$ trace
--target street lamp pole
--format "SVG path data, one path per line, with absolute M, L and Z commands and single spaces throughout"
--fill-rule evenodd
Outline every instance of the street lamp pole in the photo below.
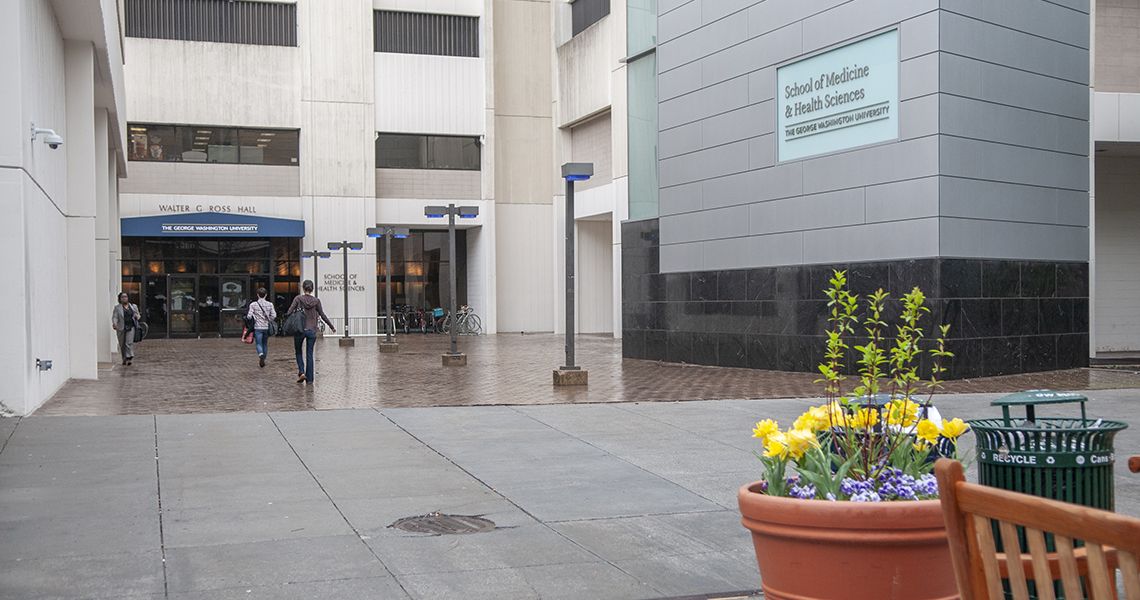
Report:
M 380 343 L 380 352 L 398 352 L 398 344 L 392 338 L 394 323 L 392 315 L 391 282 L 391 238 L 403 239 L 411 235 L 408 229 L 377 225 L 376 227 L 368 228 L 367 235 L 373 238 L 384 237 L 385 243 L 385 341 Z
M 359 250 L 363 248 L 363 242 L 350 242 L 346 240 L 341 242 L 329 242 L 327 247 L 332 251 L 341 250 L 343 255 L 343 278 L 342 283 L 344 295 L 344 313 L 343 336 L 339 341 L 339 345 L 343 347 L 349 347 L 354 346 L 354 341 L 349 335 L 349 310 L 348 306 L 349 290 L 348 250 Z
M 463 218 L 475 218 L 478 214 L 478 207 L 449 205 L 445 206 L 429 206 L 424 209 L 425 216 L 429 218 L 437 218 L 448 217 L 449 247 L 450 309 L 450 351 L 442 356 L 443 366 L 466 366 L 466 356 L 458 351 L 457 281 L 455 222 L 456 217 Z
M 331 257 L 331 253 L 326 251 L 305 251 L 301 253 L 302 258 L 313 258 L 314 296 L 319 297 L 319 293 L 320 283 L 318 269 L 318 259 Z
M 562 166 L 562 177 L 566 180 L 565 209 L 565 327 L 565 354 L 566 364 L 553 372 L 553 382 L 555 386 L 588 385 L 588 372 L 575 365 L 575 243 L 574 239 L 575 229 L 574 194 L 576 181 L 586 181 L 593 176 L 593 163 L 567 163 Z

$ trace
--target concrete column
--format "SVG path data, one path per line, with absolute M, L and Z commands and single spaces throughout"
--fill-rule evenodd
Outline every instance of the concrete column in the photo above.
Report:
M 94 49 L 92 43 L 67 41 L 65 47 L 65 92 L 66 120 L 67 192 L 64 210 L 66 217 L 67 284 L 69 377 L 97 379 L 98 348 L 99 340 L 96 315 L 98 287 L 95 234 L 96 192 L 98 185 L 94 83 Z M 104 116 L 103 126 L 105 139 L 106 124 Z
M 108 117 L 106 109 L 95 109 L 95 135 L 96 209 L 95 226 L 96 266 L 95 317 L 97 336 L 97 362 L 108 365 L 112 362 L 111 350 L 114 343 L 111 329 L 107 326 L 112 305 L 112 275 L 117 273 L 113 271 L 110 259 L 110 180 L 115 176 L 111 168 L 114 158 L 108 151 Z

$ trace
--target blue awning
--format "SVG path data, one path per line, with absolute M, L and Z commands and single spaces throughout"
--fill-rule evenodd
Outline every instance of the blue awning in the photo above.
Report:
M 121 235 L 126 236 L 151 237 L 278 237 L 301 238 L 305 236 L 305 225 L 303 220 L 296 220 L 252 215 L 208 212 L 137 217 L 126 217 L 121 219 Z

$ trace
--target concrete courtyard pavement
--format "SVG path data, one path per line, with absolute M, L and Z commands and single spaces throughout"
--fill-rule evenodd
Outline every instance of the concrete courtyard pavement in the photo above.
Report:
M 684 400 L 811 397 L 820 393 L 813 374 L 683 365 L 622 358 L 621 340 L 592 336 L 578 336 L 578 363 L 589 370 L 589 388 L 553 388 L 550 371 L 563 363 L 563 336 L 506 334 L 461 338 L 461 349 L 469 355 L 467 368 L 442 368 L 439 355 L 449 347 L 446 335 L 399 335 L 400 354 L 380 354 L 376 338 L 358 338 L 354 348 L 340 348 L 335 339 L 325 338 L 317 342 L 317 376 L 315 386 L 297 385 L 291 339 L 277 337 L 270 342 L 269 365 L 259 370 L 253 348 L 235 339 L 147 340 L 139 344 L 134 365 L 100 372 L 98 380 L 68 382 L 36 415 L 63 415 L 170 414 L 328 409 L 333 408 L 455 406 L 497 404 L 526 405 L 576 403 L 667 401 Z M 947 393 L 1012 392 L 1037 387 L 1060 389 L 1140 388 L 1140 374 L 1127 370 L 1078 369 L 1063 371 L 946 382 Z
M 760 476 L 749 428 L 757 418 L 774 417 L 786 423 L 811 402 L 785 399 L 611 404 L 368 409 L 258 413 L 95 417 L 34 417 L 0 420 L 0 598 L 433 598 L 562 598 L 587 599 L 722 597 L 755 591 L 760 586 L 747 532 L 740 526 L 735 505 L 736 488 Z M 1133 426 L 1117 437 L 1117 507 L 1120 512 L 1140 516 L 1140 476 L 1125 473 L 1123 457 L 1140 452 L 1135 389 L 1091 392 L 1090 415 L 1121 417 Z M 435 511 L 488 518 L 497 526 L 486 533 L 435 536 L 409 533 L 389 527 L 396 519 Z M 939 396 L 938 404 L 947 416 L 990 416 L 992 395 Z

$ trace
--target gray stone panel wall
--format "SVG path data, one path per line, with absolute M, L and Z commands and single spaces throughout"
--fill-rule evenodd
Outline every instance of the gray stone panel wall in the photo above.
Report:
M 1096 16 L 1095 87 L 1100 91 L 1109 92 L 1140 93 L 1140 0 L 1096 0 Z
M 669 272 L 945 256 L 1042 260 L 1087 260 L 1089 0 L 710 0 L 662 1 L 659 5 L 660 269 Z M 896 26 L 900 31 L 899 140 L 786 163 L 777 163 L 775 125 L 776 67 L 781 63 Z

